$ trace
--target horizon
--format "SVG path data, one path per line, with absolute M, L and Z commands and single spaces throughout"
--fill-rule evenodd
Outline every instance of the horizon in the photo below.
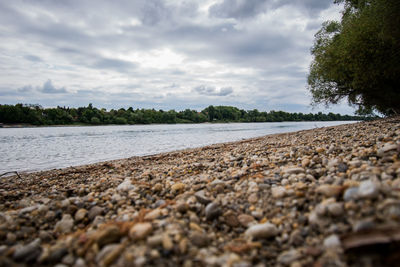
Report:
M 311 96 L 307 89 L 307 75 L 311 59 L 310 50 L 316 33 L 324 21 L 340 18 L 341 6 L 333 4 L 331 0 L 290 1 L 259 0 L 255 1 L 231 0 L 209 0 L 200 2 L 191 0 L 112 1 L 70 1 L 59 2 L 34 1 L 36 2 L 12 1 L 0 3 L 1 41 L 0 66 L 3 74 L 0 78 L 0 96 L 5 104 L 28 103 L 39 103 L 45 107 L 67 106 L 76 107 L 91 103 L 95 106 L 108 109 L 133 106 L 167 110 L 202 109 L 210 105 L 234 106 L 241 109 L 282 110 L 289 112 L 330 112 L 344 114 L 354 114 L 355 109 L 343 103 L 327 108 L 323 106 L 310 107 Z

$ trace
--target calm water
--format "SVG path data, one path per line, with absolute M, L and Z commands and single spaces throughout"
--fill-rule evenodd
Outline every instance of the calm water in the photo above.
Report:
M 147 155 L 170 151 L 250 138 L 276 133 L 296 131 L 305 129 L 342 124 L 350 122 L 284 122 L 282 123 L 243 123 L 221 124 L 195 124 L 159 125 L 108 126 L 74 127 L 13 128 L 0 128 L 0 174 L 9 171 L 34 171 L 80 165 L 102 161 L 137 156 Z

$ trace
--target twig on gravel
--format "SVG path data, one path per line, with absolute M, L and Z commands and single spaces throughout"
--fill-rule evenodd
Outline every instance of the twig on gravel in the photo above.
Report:
M 0 177 L 5 176 L 5 175 L 13 173 L 17 175 L 20 180 L 21 178 L 21 177 L 17 171 L 8 171 L 10 172 L 6 172 L 2 174 L 0 174 Z

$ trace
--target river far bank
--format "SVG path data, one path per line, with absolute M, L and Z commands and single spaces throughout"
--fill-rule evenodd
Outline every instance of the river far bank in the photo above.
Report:
M 393 266 L 397 264 L 400 238 L 400 117 L 272 135 L 240 141 L 143 157 L 135 157 L 82 166 L 0 178 L 0 266 L 54 266 L 166 266 Z

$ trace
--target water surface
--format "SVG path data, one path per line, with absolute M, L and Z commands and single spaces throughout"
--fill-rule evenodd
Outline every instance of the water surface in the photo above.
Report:
M 338 121 L 334 122 L 292 122 L 270 123 L 240 123 L 218 124 L 192 124 L 158 125 L 103 126 L 71 127 L 10 128 L 0 128 L 0 174 L 9 171 L 35 171 L 74 166 L 127 157 L 148 155 L 182 149 L 198 147 L 212 144 L 233 141 L 277 133 L 302 130 L 348 123 Z

